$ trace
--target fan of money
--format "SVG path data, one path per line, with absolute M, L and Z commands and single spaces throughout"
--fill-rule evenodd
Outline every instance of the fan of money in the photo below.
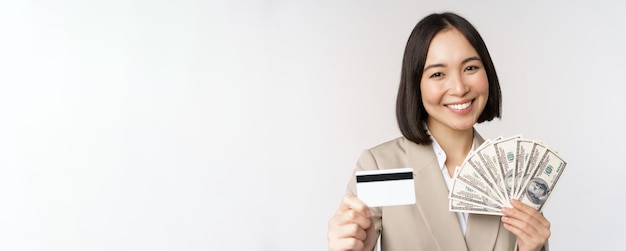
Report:
M 553 149 L 538 141 L 525 139 L 520 136 L 514 136 L 507 138 L 499 138 L 492 140 L 488 140 L 468 154 L 461 166 L 456 168 L 452 186 L 449 195 L 449 211 L 481 214 L 502 215 L 501 207 L 512 207 L 509 200 L 516 199 L 540 211 L 550 196 L 566 166 L 566 161 Z

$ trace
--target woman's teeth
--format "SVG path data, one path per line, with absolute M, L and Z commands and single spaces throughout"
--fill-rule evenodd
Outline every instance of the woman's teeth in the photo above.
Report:
M 462 110 L 467 108 L 471 105 L 472 101 L 471 100 L 467 102 L 462 104 L 456 104 L 446 105 L 449 107 L 455 110 Z

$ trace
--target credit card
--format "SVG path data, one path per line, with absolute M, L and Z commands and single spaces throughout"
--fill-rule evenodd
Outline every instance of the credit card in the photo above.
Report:
M 397 168 L 395 169 L 356 171 L 356 179 L 357 197 L 369 207 L 391 206 L 400 205 L 415 204 L 416 201 L 413 174 L 413 168 Z

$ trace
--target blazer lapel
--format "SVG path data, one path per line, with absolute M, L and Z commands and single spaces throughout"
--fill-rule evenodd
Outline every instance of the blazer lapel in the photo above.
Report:
M 434 152 L 431 146 L 418 145 L 407 140 L 407 164 L 414 169 L 415 189 L 416 199 L 415 210 L 413 210 L 414 217 L 418 217 L 423 219 L 433 236 L 440 250 L 467 250 L 465 240 L 455 213 L 449 211 L 448 207 L 448 190 L 444 180 Z
M 471 250 L 493 250 L 496 240 L 500 226 L 500 217 L 492 215 L 468 214 L 468 219 L 466 233 L 465 237 L 468 249 Z
M 469 250 L 493 250 L 500 226 L 500 217 L 492 215 L 468 214 L 468 219 L 465 237 L 466 243 Z M 480 134 L 474 129 L 474 146 L 477 147 L 481 145 L 484 141 Z

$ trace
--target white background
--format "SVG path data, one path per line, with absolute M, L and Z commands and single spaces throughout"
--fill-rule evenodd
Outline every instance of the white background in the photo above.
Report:
M 54 1 L 2 1 L 0 10 L 0 250 L 325 250 L 327 222 L 337 208 L 360 151 L 399 136 L 394 114 L 402 54 L 406 40 L 416 22 L 431 12 L 452 10 L 469 19 L 483 35 L 499 73 L 504 98 L 503 119 L 477 126 L 485 138 L 521 134 L 526 138 L 543 140 L 566 156 L 568 168 L 544 211 L 552 225 L 551 250 L 619 250 L 626 234 L 623 207 L 625 196 L 626 113 L 624 106 L 626 75 L 626 3 L 610 2 L 579 3 L 575 1 L 508 3 L 497 1 L 189 1 L 117 0 L 103 1 L 58 0 Z

